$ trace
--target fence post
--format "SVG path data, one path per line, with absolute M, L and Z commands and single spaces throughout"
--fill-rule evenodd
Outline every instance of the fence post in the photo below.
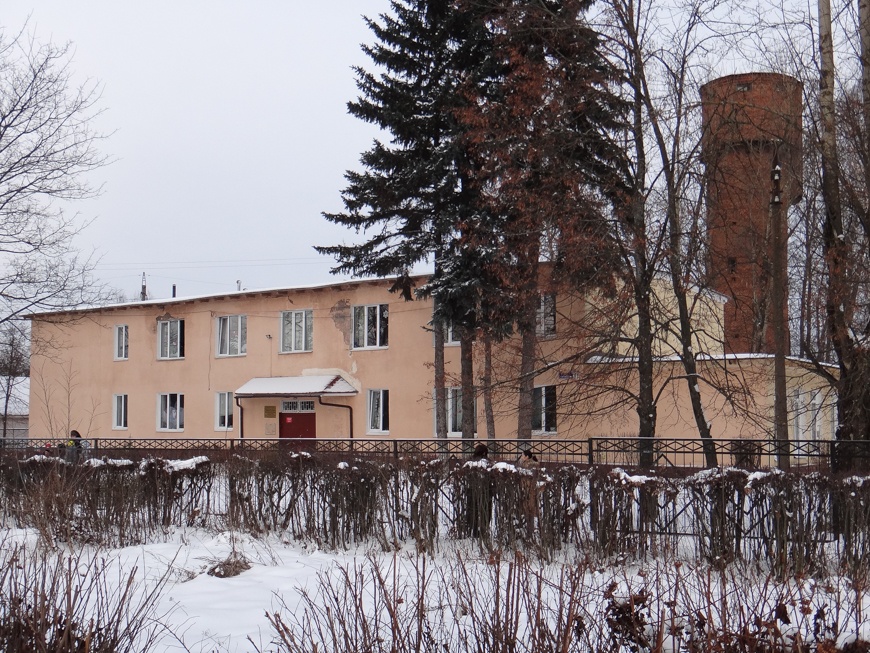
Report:
M 591 467 L 594 463 L 593 440 L 593 438 L 589 437 L 591 438 L 587 438 L 588 452 L 588 463 Z
M 398 446 L 398 440 L 393 439 L 393 454 L 396 459 L 398 459 L 399 455 Z

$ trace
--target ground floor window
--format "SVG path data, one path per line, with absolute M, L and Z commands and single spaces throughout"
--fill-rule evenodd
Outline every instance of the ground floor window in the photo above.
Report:
M 113 396 L 113 429 L 127 429 L 127 419 L 128 395 L 124 394 L 117 394 Z
M 216 397 L 215 430 L 232 430 L 233 426 L 233 405 L 234 401 L 233 392 L 217 392 Z
M 448 431 L 450 435 L 461 435 L 462 431 L 462 421 L 463 417 L 462 408 L 462 389 L 458 387 L 446 388 L 447 404 L 447 415 Z M 476 416 L 477 410 L 476 397 L 474 398 L 474 432 L 477 433 L 477 425 Z
M 542 386 L 534 388 L 533 393 L 533 403 L 532 426 L 533 431 L 542 433 L 549 432 L 556 432 L 556 386 Z
M 389 391 L 385 389 L 376 389 L 374 390 L 368 390 L 368 412 L 367 431 L 370 433 L 387 433 L 389 430 Z
M 817 389 L 809 391 L 801 389 L 794 389 L 792 396 L 792 437 L 794 441 L 816 441 L 821 439 L 822 429 L 822 391 Z
M 184 429 L 184 393 L 168 393 L 158 395 L 158 430 L 165 431 L 180 431 Z

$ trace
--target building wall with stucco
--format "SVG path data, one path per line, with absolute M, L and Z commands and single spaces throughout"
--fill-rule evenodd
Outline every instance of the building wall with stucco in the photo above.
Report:
M 356 396 L 324 397 L 323 402 L 352 408 L 353 437 L 430 438 L 434 436 L 433 399 L 434 347 L 431 300 L 405 301 L 389 291 L 390 282 L 374 280 L 301 288 L 232 293 L 111 305 L 68 313 L 32 316 L 33 345 L 31 362 L 30 419 L 31 438 L 63 437 L 73 427 L 89 438 L 269 438 L 278 436 L 283 397 L 244 398 L 233 409 L 233 427 L 220 427 L 217 418 L 217 393 L 234 392 L 254 378 L 339 375 L 356 389 Z M 772 360 L 762 356 L 700 363 L 707 382 L 700 385 L 715 437 L 761 437 L 769 430 L 772 401 Z M 537 377 L 535 386 L 556 386 L 556 428 L 535 434 L 539 438 L 577 438 L 636 434 L 637 416 L 629 402 L 599 411 L 577 401 L 575 391 L 600 365 L 574 362 L 555 366 Z M 694 420 L 679 363 L 664 358 L 658 365 L 657 387 L 663 388 L 659 403 L 659 435 L 663 437 L 695 437 Z M 572 321 L 588 311 L 588 303 L 556 295 L 555 334 L 540 339 L 540 352 L 551 362 L 573 350 Z M 353 306 L 388 305 L 388 346 L 359 349 L 352 345 Z M 281 353 L 281 312 L 311 310 L 313 331 L 311 352 Z M 317 438 L 345 438 L 351 436 L 350 410 L 314 402 Z M 237 356 L 221 356 L 216 342 L 220 317 L 239 315 L 246 317 L 246 352 Z M 515 438 L 517 393 L 509 381 L 496 392 L 495 436 L 501 438 Z M 184 356 L 164 361 L 158 355 L 158 324 L 171 320 L 184 320 Z M 184 394 L 184 429 L 160 429 L 160 396 Z M 369 390 L 389 390 L 389 431 L 371 432 Z M 459 347 L 452 343 L 444 347 L 448 386 L 459 386 Z M 697 316 L 710 321 L 707 333 L 720 329 L 723 300 L 713 298 Z M 795 363 L 791 383 L 794 388 L 822 387 L 821 378 Z M 128 338 L 127 359 L 117 360 L 116 329 L 126 324 Z M 126 427 L 117 426 L 116 396 L 127 395 Z M 477 397 L 477 422 L 480 437 L 486 437 L 483 398 Z M 496 345 L 496 357 L 509 358 L 517 340 Z M 475 344 L 476 379 L 482 370 L 481 345 Z M 825 419 L 829 420 L 832 398 L 825 394 Z M 721 357 L 712 341 L 706 353 Z M 829 425 L 819 431 L 829 438 Z M 626 388 L 637 381 L 625 377 Z M 729 384 L 741 389 L 729 393 Z

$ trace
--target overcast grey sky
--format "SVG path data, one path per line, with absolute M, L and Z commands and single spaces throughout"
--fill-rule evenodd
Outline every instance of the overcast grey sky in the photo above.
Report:
M 311 246 L 351 239 L 353 235 L 322 220 L 321 211 L 340 211 L 345 169 L 359 167 L 358 158 L 377 134 L 376 129 L 347 115 L 346 102 L 357 96 L 352 65 L 371 65 L 358 46 L 373 39 L 361 16 L 375 16 L 388 9 L 388 0 L 253 1 L 158 0 L 142 4 L 115 0 L 4 0 L 0 23 L 8 35 L 24 26 L 40 40 L 74 44 L 73 68 L 79 78 L 98 79 L 103 88 L 98 130 L 113 133 L 102 149 L 116 161 L 93 176 L 94 183 L 105 185 L 101 198 L 76 205 L 83 219 L 93 221 L 77 242 L 80 249 L 95 249 L 101 258 L 97 276 L 135 298 L 145 270 L 151 297 L 168 297 L 175 282 L 181 296 L 235 290 L 237 278 L 248 289 L 334 281 L 328 271 L 332 261 L 316 255 Z

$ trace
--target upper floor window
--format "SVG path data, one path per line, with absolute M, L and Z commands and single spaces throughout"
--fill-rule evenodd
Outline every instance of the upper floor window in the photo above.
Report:
M 455 346 L 460 344 L 460 336 L 458 330 L 454 328 L 453 324 L 449 324 L 444 327 L 443 331 L 444 337 L 444 344 L 448 346 Z
M 240 356 L 246 354 L 247 321 L 245 315 L 230 315 L 216 318 L 217 336 L 217 356 Z
M 556 386 L 551 385 L 547 386 L 535 387 L 533 391 L 533 401 L 532 430 L 539 433 L 552 432 L 556 432 Z
M 353 348 L 375 348 L 388 346 L 388 304 L 379 304 L 375 305 L 353 306 Z
M 368 390 L 367 433 L 389 433 L 389 390 L 383 389 L 377 389 L 375 390 Z
M 170 319 L 158 321 L 158 359 L 175 359 L 184 358 L 184 319 Z
M 128 325 L 115 325 L 114 330 L 114 360 L 128 360 Z
M 217 392 L 215 396 L 216 400 L 215 421 L 215 430 L 220 431 L 233 430 L 233 392 Z
M 184 429 L 184 393 L 167 393 L 158 395 L 158 415 L 157 426 L 159 431 L 180 431 Z
M 128 395 L 124 394 L 117 394 L 113 396 L 113 430 L 120 430 L 127 429 L 127 419 Z
M 281 332 L 280 353 L 309 352 L 313 350 L 313 309 L 286 311 L 281 313 Z
M 556 294 L 541 294 L 538 298 L 538 305 L 536 313 L 536 332 L 539 337 L 547 337 L 555 335 L 556 329 Z

